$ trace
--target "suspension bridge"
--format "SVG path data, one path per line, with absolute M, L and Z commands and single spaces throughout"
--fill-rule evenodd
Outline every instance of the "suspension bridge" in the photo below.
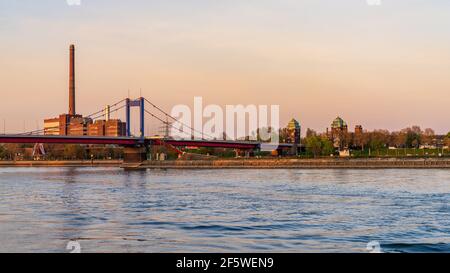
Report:
M 125 98 L 87 116 L 83 116 L 76 113 L 75 105 L 75 46 L 70 44 L 69 71 L 69 113 L 61 115 L 57 118 L 49 119 L 44 121 L 44 128 L 19 134 L 8 134 L 0 135 L 0 143 L 35 144 L 35 148 L 43 144 L 54 144 L 115 145 L 124 147 L 124 163 L 141 163 L 146 160 L 148 152 L 152 146 L 165 146 L 176 151 L 181 155 L 180 147 L 200 147 L 225 148 L 248 151 L 261 149 L 264 144 L 267 150 L 267 143 L 253 141 L 219 140 L 195 129 L 188 125 L 183 123 L 169 114 L 160 107 L 148 99 L 143 97 L 135 99 Z M 145 126 L 147 118 L 159 121 L 167 127 L 179 132 L 186 137 L 174 139 L 167 135 L 163 137 L 151 137 L 145 135 Z M 107 126 L 102 122 L 108 122 L 111 114 L 123 110 L 125 111 L 125 123 L 116 120 L 114 126 L 115 133 L 107 133 Z M 131 108 L 139 108 L 139 132 L 136 136 L 131 133 Z M 102 127 L 94 133 L 89 132 L 90 125 L 95 125 L 97 120 Z M 293 144 L 281 144 L 272 148 L 278 150 L 292 148 Z M 202 139 L 194 139 L 194 135 L 200 135 Z M 47 126 L 46 121 L 55 126 Z
M 248 151 L 261 149 L 262 142 L 254 141 L 224 140 L 218 140 L 211 136 L 197 130 L 188 125 L 183 123 L 146 98 L 142 97 L 135 99 L 131 99 L 127 98 L 114 103 L 108 107 L 84 117 L 94 121 L 99 120 L 103 120 L 112 113 L 125 109 L 126 131 L 124 136 L 101 136 L 79 135 L 49 135 L 45 133 L 52 129 L 67 131 L 67 128 L 61 128 L 61 126 L 69 126 L 69 123 L 53 127 L 48 127 L 28 132 L 17 134 L 8 134 L 0 135 L 0 143 L 37 144 L 77 144 L 92 145 L 96 144 L 105 145 L 116 145 L 124 147 L 124 163 L 141 163 L 146 160 L 149 149 L 153 146 L 168 146 L 182 153 L 180 148 L 185 147 L 198 147 L 225 148 Z M 193 137 L 186 139 L 175 139 L 167 136 L 163 137 L 151 137 L 145 135 L 145 129 L 146 119 L 151 119 L 156 120 L 176 131 L 186 134 L 186 128 L 190 135 L 197 133 L 204 137 L 201 139 L 193 139 Z M 131 109 L 134 107 L 139 108 L 139 130 L 138 135 L 133 135 L 131 131 L 132 120 L 131 115 Z M 291 148 L 293 144 L 281 144 L 273 149 L 282 149 Z

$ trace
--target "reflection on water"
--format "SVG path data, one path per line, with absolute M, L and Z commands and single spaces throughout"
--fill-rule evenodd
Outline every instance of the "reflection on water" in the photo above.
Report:
M 83 252 L 308 252 L 364 252 L 369 241 L 379 241 L 384 251 L 399 252 L 450 252 L 450 172 L 446 170 L 181 170 L 129 172 L 114 168 L 0 168 L 0 252 L 66 252 L 66 245 L 70 239 L 80 242 Z

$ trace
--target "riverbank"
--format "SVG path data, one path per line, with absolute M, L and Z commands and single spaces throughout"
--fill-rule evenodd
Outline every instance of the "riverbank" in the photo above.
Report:
M 253 158 L 249 159 L 225 159 L 203 160 L 178 160 L 156 161 L 146 161 L 142 163 L 125 164 L 120 160 L 96 160 L 92 161 L 88 160 L 60 161 L 0 161 L 0 167 L 120 167 L 136 169 L 342 169 L 346 168 L 351 169 L 370 169 L 401 168 L 405 169 L 409 168 L 414 169 L 450 169 L 450 158 L 422 158 L 418 159 L 374 158 L 366 159 L 334 158 L 312 159 L 292 159 L 286 158 L 256 159 Z
M 439 168 L 440 169 L 450 169 L 450 158 L 440 159 L 431 158 L 423 159 L 396 159 L 390 158 L 386 159 L 382 158 L 366 159 L 345 159 L 341 158 L 331 159 L 281 159 L 233 159 L 227 160 L 223 159 L 215 160 L 206 160 L 146 161 L 137 168 L 158 169 L 317 169 L 339 169 L 343 168 L 360 169 L 406 168 L 421 169 Z
M 87 160 L 74 160 L 72 161 L 0 161 L 0 167 L 119 167 L 123 164 L 121 160 L 93 160 L 95 161 Z

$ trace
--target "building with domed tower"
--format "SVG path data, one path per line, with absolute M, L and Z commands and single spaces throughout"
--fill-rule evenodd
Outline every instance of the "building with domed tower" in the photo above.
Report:
M 331 125 L 331 129 L 330 131 L 327 127 L 327 133 L 326 131 L 327 136 L 332 142 L 335 148 L 343 149 L 348 148 L 348 142 L 347 144 L 348 134 L 348 126 L 346 122 L 340 117 L 339 116 L 335 119 L 334 119 Z
M 280 130 L 280 141 L 283 143 L 287 143 L 294 144 L 290 153 L 293 155 L 297 155 L 299 151 L 301 142 L 301 127 L 299 122 L 293 118 L 289 122 L 286 127 Z
M 300 144 L 301 131 L 301 127 L 298 121 L 293 118 L 288 124 L 286 128 L 286 143 Z

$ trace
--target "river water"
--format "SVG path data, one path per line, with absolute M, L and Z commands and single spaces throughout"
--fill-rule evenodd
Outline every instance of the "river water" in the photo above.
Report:
M 74 240 L 80 244 L 82 252 L 366 252 L 368 242 L 377 241 L 384 252 L 450 252 L 450 170 L 208 170 L 165 170 L 127 171 L 117 168 L 81 168 L 0 168 L 0 252 L 67 252 L 66 247 L 69 241 Z

